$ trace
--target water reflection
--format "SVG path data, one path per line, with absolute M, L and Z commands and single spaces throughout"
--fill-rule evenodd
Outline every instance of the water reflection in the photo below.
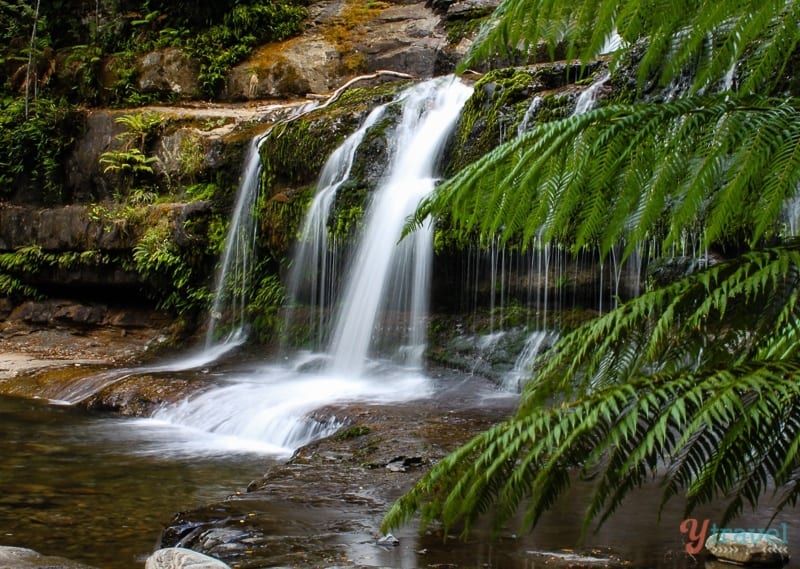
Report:
M 128 420 L 93 417 L 70 407 L 49 406 L 39 402 L 0 397 L 0 457 L 0 544 L 33 548 L 42 553 L 62 556 L 109 569 L 126 569 L 140 565 L 153 549 L 163 527 L 177 511 L 222 499 L 265 471 L 274 459 L 263 456 L 241 454 L 235 459 L 163 456 L 150 452 L 152 442 Z

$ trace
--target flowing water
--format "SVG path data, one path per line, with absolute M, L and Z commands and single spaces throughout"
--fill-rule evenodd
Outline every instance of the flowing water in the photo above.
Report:
M 406 218 L 435 185 L 437 158 L 471 90 L 451 77 L 418 84 L 399 95 L 400 117 L 394 133 L 387 174 L 368 205 L 359 244 L 347 262 L 340 290 L 331 284 L 341 276 L 327 241 L 326 220 L 338 188 L 346 181 L 360 142 L 384 111 L 378 108 L 328 163 L 306 229 L 306 241 L 312 242 L 302 262 L 318 275 L 311 293 L 322 329 L 318 343 L 326 351 L 286 354 L 282 360 L 208 369 L 213 386 L 179 404 L 165 407 L 148 419 L 112 419 L 86 415 L 75 409 L 0 398 L 1 457 L 0 530 L 3 544 L 25 546 L 114 569 L 136 566 L 153 548 L 161 528 L 178 511 L 217 500 L 243 486 L 302 445 L 335 432 L 343 421 L 334 415 L 318 416 L 313 412 L 328 405 L 352 403 L 398 405 L 437 398 L 451 399 L 421 367 L 431 263 L 431 228 L 427 224 L 397 246 Z M 235 294 L 246 289 L 253 265 L 254 205 L 258 192 L 260 138 L 252 144 L 224 253 L 206 348 L 151 366 L 107 372 L 70 386 L 57 398 L 72 404 L 114 382 L 136 373 L 175 374 L 218 362 L 245 340 L 244 299 Z M 453 563 L 458 566 L 534 567 L 538 562 L 531 551 L 577 543 L 581 513 L 590 499 L 586 485 L 578 483 L 532 539 L 507 535 L 495 546 L 484 533 L 466 545 L 442 545 L 438 537 L 415 537 L 411 530 L 402 532 L 402 546 L 385 553 L 370 541 L 349 542 L 351 557 L 361 556 L 364 564 L 404 567 Z M 542 311 L 507 382 L 515 389 L 536 354 L 553 338 L 546 325 L 553 300 L 548 289 L 567 278 L 570 261 L 563 252 L 549 246 L 525 253 L 511 252 L 499 244 L 471 259 L 469 278 L 475 280 L 486 263 L 491 276 L 491 317 L 503 321 L 503 311 L 515 287 L 530 294 L 534 282 L 545 285 L 542 297 L 532 300 Z M 664 557 L 681 550 L 680 512 L 670 509 L 661 528 L 648 535 L 643 518 L 654 519 L 658 494 L 651 487 L 641 500 L 622 509 L 616 520 L 587 542 L 612 546 L 641 566 L 685 567 L 685 557 Z M 606 287 L 618 293 L 624 270 L 612 257 Z M 231 335 L 219 343 L 216 338 L 223 311 L 231 316 Z M 586 110 L 606 77 L 588 89 L 576 112 Z M 478 342 L 490 351 L 504 336 L 491 322 L 493 334 Z M 310 515 L 296 507 L 279 512 L 289 523 Z M 789 528 L 792 548 L 800 528 L 791 516 L 777 518 Z M 388 319 L 396 326 L 390 351 L 382 337 Z M 765 527 L 765 516 L 752 516 L 749 527 Z M 336 313 L 329 323 L 325 315 L 329 307 Z M 302 504 L 303 488 L 297 488 L 297 500 Z M 592 565 L 597 562 L 585 559 L 574 564 Z M 600 299 L 609 293 L 600 283 Z
M 353 258 L 351 269 L 337 315 L 329 351 L 332 357 L 330 368 L 334 373 L 358 376 L 362 373 L 373 342 L 376 324 L 385 311 L 392 309 L 406 315 L 406 322 L 409 332 L 401 342 L 400 350 L 411 354 L 408 364 L 419 368 L 423 348 L 433 233 L 432 226 L 428 222 L 398 243 L 408 216 L 412 214 L 421 199 L 434 190 L 436 161 L 472 89 L 451 76 L 419 84 L 401 95 L 403 104 L 401 120 L 393 137 L 393 156 L 387 178 L 376 191 L 365 217 L 363 234 Z
M 685 535 L 681 533 L 682 504 L 670 503 L 658 522 L 659 488 L 653 482 L 637 492 L 598 532 L 590 531 L 580 546 L 581 516 L 591 497 L 589 484 L 578 481 L 543 520 L 534 534 L 517 535 L 505 530 L 494 541 L 480 525 L 466 543 L 454 538 L 445 542 L 435 532 L 418 536 L 413 524 L 395 533 L 401 544 L 387 548 L 378 546 L 370 535 L 348 533 L 320 536 L 311 528 L 326 527 L 342 517 L 361 516 L 367 524 L 375 517 L 359 501 L 341 506 L 342 512 L 310 507 L 326 486 L 292 488 L 292 501 L 247 502 L 244 488 L 276 462 L 275 456 L 229 450 L 215 454 L 184 454 L 176 451 L 180 438 L 152 423 L 90 415 L 71 407 L 52 407 L 41 402 L 0 397 L 0 454 L 4 460 L 0 473 L 0 545 L 29 547 L 43 553 L 64 556 L 105 569 L 129 569 L 143 566 L 143 560 L 156 546 L 162 528 L 177 512 L 219 502 L 232 493 L 243 500 L 243 515 L 270 516 L 277 521 L 276 531 L 287 536 L 296 531 L 311 559 L 307 566 L 430 567 L 529 569 L 547 566 L 584 568 L 599 566 L 610 556 L 629 561 L 632 567 L 674 569 L 698 567 L 684 552 Z M 478 404 L 485 409 L 495 404 L 479 381 L 451 376 L 445 379 L 450 387 L 429 398 L 445 402 L 451 413 L 462 405 Z M 800 556 L 800 522 L 790 510 L 775 519 L 770 526 L 786 536 L 793 560 Z M 766 528 L 771 512 L 766 507 L 757 513 L 750 512 L 728 527 L 748 529 Z M 720 520 L 722 506 L 697 511 L 695 519 Z M 342 559 L 313 558 L 322 541 L 329 543 L 322 551 L 336 551 Z M 359 479 L 351 480 L 353 488 L 364 482 Z M 799 566 L 793 561 L 787 569 Z
M 357 151 L 367 132 L 384 115 L 386 104 L 373 110 L 358 129 L 343 142 L 326 161 L 318 182 L 318 190 L 307 212 L 295 254 L 287 288 L 292 302 L 298 302 L 303 297 L 309 298 L 314 309 L 310 311 L 311 318 L 304 324 L 317 332 L 315 349 L 324 348 L 325 334 L 328 328 L 327 313 L 338 291 L 339 272 L 337 265 L 338 256 L 336 243 L 329 243 L 328 227 L 329 215 L 339 187 L 348 180 Z M 293 318 L 294 312 L 290 311 L 289 325 L 297 325 Z

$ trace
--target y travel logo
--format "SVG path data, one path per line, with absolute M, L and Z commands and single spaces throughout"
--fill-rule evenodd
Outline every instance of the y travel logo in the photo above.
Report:
M 767 536 L 781 540 L 784 548 L 788 543 L 788 531 L 786 522 L 777 527 L 769 528 L 729 528 L 719 527 L 708 519 L 686 518 L 680 525 L 680 532 L 686 536 L 685 551 L 692 556 L 701 552 L 709 536 L 716 536 L 723 539 L 728 545 L 753 544 L 761 541 Z

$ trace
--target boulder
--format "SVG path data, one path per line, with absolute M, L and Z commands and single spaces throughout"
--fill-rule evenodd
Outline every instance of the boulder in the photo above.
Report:
M 722 561 L 739 564 L 749 564 L 765 566 L 781 566 L 789 560 L 788 546 L 782 539 L 770 533 L 737 531 L 713 533 L 706 541 L 705 547 L 712 555 Z
M 422 1 L 394 0 L 357 23 L 347 22 L 346 2 L 319 3 L 309 8 L 311 27 L 301 36 L 282 42 L 263 46 L 257 49 L 248 60 L 234 67 L 229 75 L 225 95 L 228 100 L 278 99 L 302 97 L 310 93 L 327 93 L 343 84 L 349 77 L 384 69 L 426 78 L 451 71 L 452 65 L 446 53 L 447 39 L 441 24 L 441 17 Z
M 167 48 L 162 50 L 150 52 L 137 61 L 138 87 L 145 92 L 170 92 L 191 98 L 199 93 L 199 78 L 200 63 L 188 57 L 178 48 Z
M 0 546 L 0 569 L 40 569 L 44 568 L 53 569 L 94 569 L 90 566 L 86 565 L 64 558 L 52 556 L 45 556 L 33 550 L 20 547 Z
M 460 0 L 455 2 L 451 2 L 448 6 L 447 13 L 447 19 L 450 20 L 460 18 L 473 18 L 485 16 L 492 13 L 496 9 L 499 4 L 499 0 Z
M 192 550 L 183 548 L 164 548 L 156 551 L 146 560 L 145 569 L 230 569 L 229 565 L 219 560 Z

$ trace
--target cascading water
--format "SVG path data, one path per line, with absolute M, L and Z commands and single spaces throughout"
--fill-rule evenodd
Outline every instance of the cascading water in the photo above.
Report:
M 382 105 L 372 111 L 358 130 L 352 134 L 334 152 L 326 162 L 319 179 L 317 192 L 306 216 L 289 278 L 288 290 L 290 299 L 295 303 L 301 295 L 309 298 L 314 307 L 306 324 L 309 329 L 317 331 L 317 349 L 322 348 L 327 327 L 327 311 L 335 296 L 338 274 L 336 267 L 337 257 L 334 244 L 329 243 L 328 230 L 328 222 L 330 211 L 338 189 L 349 178 L 356 152 L 368 130 L 383 116 L 386 106 Z
M 387 179 L 376 191 L 366 215 L 365 225 L 358 249 L 353 259 L 344 295 L 339 307 L 329 352 L 332 357 L 330 371 L 357 377 L 362 374 L 375 332 L 376 324 L 389 309 L 408 314 L 407 322 L 410 329 L 406 346 L 414 354 L 408 363 L 419 367 L 424 335 L 423 313 L 427 304 L 427 293 L 432 247 L 432 227 L 427 223 L 398 244 L 407 217 L 412 214 L 420 200 L 431 192 L 435 187 L 434 170 L 438 156 L 465 103 L 473 90 L 450 76 L 418 84 L 402 94 L 403 107 L 401 119 L 394 136 L 393 156 Z
M 417 370 L 381 363 L 380 379 L 363 374 L 373 331 L 381 317 L 390 309 L 403 313 L 410 332 L 406 337 L 406 345 L 421 346 L 425 340 L 423 316 L 426 308 L 432 235 L 428 226 L 398 244 L 404 223 L 419 201 L 434 188 L 433 170 L 440 150 L 472 89 L 450 77 L 418 84 L 400 95 L 401 118 L 393 137 L 393 153 L 386 180 L 378 187 L 367 211 L 359 246 L 349 266 L 350 273 L 343 300 L 339 303 L 327 369 L 320 371 L 314 354 L 287 356 L 282 363 L 251 370 L 226 373 L 224 384 L 183 402 L 158 411 L 147 424 L 174 431 L 176 440 L 188 440 L 201 447 L 194 452 L 228 452 L 240 450 L 285 454 L 314 439 L 329 435 L 342 425 L 335 417 L 322 420 L 308 416 L 313 410 L 344 400 L 375 401 L 401 401 L 427 396 L 431 391 L 429 379 Z M 323 270 L 328 266 L 326 224 L 331 202 L 349 174 L 356 149 L 371 125 L 378 121 L 383 110 L 378 109 L 369 115 L 360 129 L 331 157 L 320 179 L 320 191 L 305 226 L 305 240 L 318 239 L 317 244 L 301 246 L 298 271 Z M 311 296 L 319 300 L 327 275 Z M 326 307 L 329 299 L 327 291 L 321 295 Z M 302 279 L 300 272 L 294 278 L 299 283 Z
M 553 344 L 558 337 L 558 333 L 553 331 L 545 330 L 535 330 L 528 335 L 523 348 L 516 359 L 513 370 L 504 378 L 504 388 L 511 390 L 520 390 L 523 383 L 530 376 L 532 364 L 536 358 L 546 346 Z
M 246 315 L 245 317 L 246 298 L 255 258 L 255 246 L 257 234 L 257 224 L 255 220 L 255 208 L 259 194 L 262 168 L 259 152 L 260 146 L 266 136 L 262 135 L 254 138 L 250 143 L 241 177 L 237 198 L 225 244 L 215 286 L 215 294 L 211 309 L 206 339 L 206 348 L 210 347 L 217 342 L 217 327 L 227 307 L 230 312 L 230 331 L 223 343 L 231 343 L 240 339 L 245 335 Z
M 611 74 L 605 73 L 580 94 L 577 100 L 573 115 L 578 115 L 583 114 L 593 109 L 598 99 L 598 95 L 602 86 L 609 80 Z
M 543 101 L 542 97 L 537 95 L 532 100 L 525 112 L 522 119 L 517 127 L 517 136 L 524 134 L 527 130 L 533 117 L 539 110 Z

